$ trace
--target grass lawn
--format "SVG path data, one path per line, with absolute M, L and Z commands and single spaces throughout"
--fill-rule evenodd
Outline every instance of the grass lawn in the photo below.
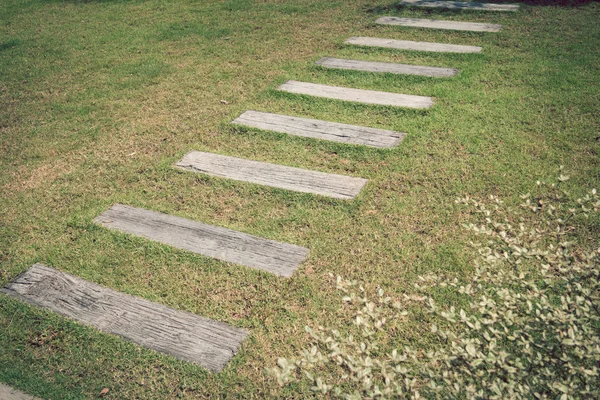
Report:
M 105 286 L 246 329 L 252 333 L 225 370 L 215 375 L 203 369 L 145 349 L 0 295 L 0 381 L 39 397 L 54 399 L 96 398 L 104 387 L 109 389 L 104 398 L 300 397 L 309 393 L 307 385 L 297 384 L 281 389 L 262 369 L 274 365 L 278 356 L 291 356 L 309 341 L 303 326 L 336 325 L 343 315 L 329 272 L 398 294 L 410 291 L 418 276 L 427 273 L 461 277 L 473 269 L 470 234 L 460 228 L 468 216 L 453 204 L 456 197 L 498 195 L 516 201 L 539 178 L 551 175 L 564 164 L 574 192 L 597 186 L 600 179 L 600 54 L 599 3 L 572 6 L 523 4 L 518 13 L 503 13 L 407 9 L 390 0 L 209 0 L 197 2 L 181 0 L 3 0 L 0 4 L 0 287 L 37 261 Z M 309 259 L 288 279 L 211 259 L 102 228 L 91 221 L 115 202 L 146 208 L 311 248 Z M 191 149 L 370 179 L 355 201 L 341 201 L 179 171 L 172 165 Z M 395 149 L 385 150 L 325 142 L 233 126 L 230 122 L 248 109 L 408 132 L 406 139 Z M 346 103 L 278 92 L 274 89 L 286 79 L 434 97 L 434 108 L 424 111 Z M 462 72 L 453 79 L 327 70 L 313 66 L 323 56 L 457 68 Z M 442 54 L 353 47 L 341 43 L 352 35 L 483 46 L 481 54 Z M 500 33 L 474 33 L 374 25 L 375 18 L 384 15 L 504 24 Z M 426 344 L 428 327 L 418 309 L 394 330 L 390 345 Z M 438 294 L 447 305 L 457 300 L 451 291 Z

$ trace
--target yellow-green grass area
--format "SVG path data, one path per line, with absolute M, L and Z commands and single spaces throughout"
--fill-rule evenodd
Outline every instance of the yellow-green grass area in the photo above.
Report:
M 600 182 L 600 100 L 599 3 L 584 3 L 574 6 L 528 2 L 515 14 L 403 8 L 388 0 L 125 1 L 3 0 L 0 4 L 0 286 L 5 284 L 37 261 L 105 286 L 246 329 L 252 333 L 225 370 L 217 374 L 146 349 L 0 295 L 0 382 L 47 399 L 94 398 L 106 387 L 104 398 L 200 398 L 303 397 L 311 392 L 303 382 L 282 389 L 263 372 L 281 356 L 289 357 L 309 342 L 303 326 L 342 325 L 343 312 L 329 273 L 363 281 L 368 288 L 381 287 L 395 296 L 410 292 L 419 275 L 430 273 L 460 278 L 472 272 L 474 255 L 468 244 L 471 238 L 461 227 L 469 216 L 453 203 L 457 197 L 499 195 L 515 201 L 539 178 L 554 174 L 559 165 L 565 165 L 573 192 L 580 192 Z M 91 221 L 116 202 L 146 208 L 311 248 L 309 259 L 288 279 L 203 257 L 99 227 Z M 185 172 L 172 168 L 175 162 L 191 149 L 370 179 L 355 201 L 342 201 Z M 385 150 L 319 141 L 235 126 L 229 122 L 248 109 L 396 130 L 409 133 L 397 148 Z M 436 106 L 426 111 L 345 103 L 278 92 L 276 87 L 287 79 L 434 97 Z M 459 68 L 456 78 L 431 78 L 320 69 L 313 62 L 324 56 Z M 351 35 L 483 46 L 481 54 L 443 54 L 354 47 L 342 44 Z M 504 24 L 500 33 L 473 33 L 375 25 L 373 20 L 384 15 Z M 426 317 L 417 308 L 390 331 L 389 346 L 428 345 Z M 435 294 L 443 305 L 460 301 L 452 291 Z M 591 237 L 600 230 L 598 220 L 588 222 Z

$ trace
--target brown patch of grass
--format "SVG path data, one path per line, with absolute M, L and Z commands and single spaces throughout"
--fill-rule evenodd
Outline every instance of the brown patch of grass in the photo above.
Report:
M 53 182 L 59 177 L 68 174 L 73 171 L 73 166 L 68 163 L 59 160 L 47 164 L 45 163 L 33 169 L 27 166 L 20 166 L 17 171 L 13 173 L 11 178 L 5 186 L 6 193 L 15 192 L 22 192 L 30 190 L 33 190 L 50 185 Z

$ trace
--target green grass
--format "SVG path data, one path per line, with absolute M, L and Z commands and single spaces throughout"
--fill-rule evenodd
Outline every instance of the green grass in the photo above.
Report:
M 452 204 L 457 196 L 498 194 L 510 199 L 527 190 L 538 178 L 553 174 L 559 165 L 566 165 L 574 191 L 597 185 L 600 177 L 599 102 L 598 3 L 574 7 L 524 5 L 518 13 L 436 11 L 396 8 L 390 0 L 321 1 L 255 0 L 233 1 L 113 1 L 5 0 L 0 3 L 0 286 L 38 261 L 109 287 L 250 330 L 251 337 L 223 372 L 216 374 L 139 347 L 5 297 L 0 298 L 0 381 L 38 396 L 52 399 L 97 397 L 103 387 L 111 389 L 105 398 L 295 397 L 309 390 L 300 384 L 282 390 L 262 372 L 281 355 L 290 356 L 308 341 L 302 326 L 327 324 L 341 316 L 328 272 L 359 280 L 397 294 L 409 291 L 419 274 L 432 273 L 461 277 L 473 267 L 468 234 L 459 229 L 467 216 Z M 311 248 L 310 257 L 289 280 L 102 229 L 91 220 L 117 202 L 164 212 Z M 174 169 L 171 165 L 189 150 L 199 150 L 370 179 L 357 199 L 348 202 L 192 174 Z M 397 149 L 381 150 L 318 141 L 233 126 L 228 122 L 249 109 L 404 131 L 409 134 Z M 276 92 L 275 87 L 288 79 L 435 97 L 436 104 L 429 112 L 345 103 Z M 460 68 L 461 74 L 449 79 L 326 70 L 313 65 L 324 56 Z M 435 54 L 343 46 L 348 36 L 369 36 L 484 46 L 482 54 Z M 497 23 L 506 26 L 500 33 L 473 33 L 377 26 L 372 22 L 380 14 Z M 427 327 L 417 313 L 395 331 L 394 344 L 423 341 Z M 450 293 L 440 293 L 447 303 L 456 300 Z

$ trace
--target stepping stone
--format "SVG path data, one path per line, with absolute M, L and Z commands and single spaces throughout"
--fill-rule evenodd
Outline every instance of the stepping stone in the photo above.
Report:
M 39 400 L 39 399 L 12 388 L 1 383 L 0 384 L 0 399 L 5 400 Z
M 497 32 L 502 29 L 502 25 L 481 23 L 461 22 L 439 20 L 393 17 L 385 16 L 377 19 L 375 22 L 383 25 L 390 25 L 427 28 L 463 31 L 488 32 Z
M 293 135 L 337 142 L 362 145 L 379 148 L 390 148 L 396 146 L 404 137 L 406 133 L 397 132 L 389 130 L 378 129 L 311 119 L 253 111 L 246 111 L 231 123 Z
M 380 72 L 398 74 L 418 75 L 432 77 L 451 77 L 456 75 L 460 71 L 456 69 L 413 65 L 393 63 L 376 62 L 342 59 L 327 57 L 323 57 L 315 63 L 326 68 L 351 70 L 355 70 L 369 72 Z
M 353 102 L 391 106 L 403 107 L 420 109 L 429 108 L 433 105 L 433 100 L 429 97 L 391 93 L 368 90 L 339 87 L 290 80 L 278 87 L 278 90 L 286 91 L 290 93 L 301 94 Z
M 187 312 L 181 311 L 134 296 L 115 291 L 66 273 L 48 267 L 42 264 L 36 264 L 4 287 L 0 291 L 8 295 L 39 307 L 45 308 L 106 333 L 114 334 L 139 345 L 201 366 L 214 371 L 220 371 L 233 356 L 248 333 L 243 330 Z
M 311 193 L 345 200 L 354 198 L 367 181 L 366 179 L 326 173 L 290 167 L 202 152 L 192 151 L 183 157 L 175 166 L 190 171 L 247 182 L 306 193 Z
M 516 11 L 520 8 L 518 4 L 505 4 L 483 3 L 472 2 L 454 1 L 441 1 L 419 0 L 404 0 L 398 4 L 400 5 L 413 6 L 433 8 L 461 9 L 470 10 L 499 11 Z
M 410 50 L 432 52 L 470 53 L 478 53 L 482 51 L 482 48 L 477 46 L 471 46 L 447 44 L 424 42 L 419 42 L 403 40 L 396 40 L 380 38 L 362 37 L 351 37 L 344 42 L 347 44 L 372 47 L 379 47 L 403 50 Z
M 309 253 L 308 249 L 295 245 L 277 242 L 236 231 L 166 214 L 120 204 L 116 204 L 95 219 L 95 222 L 107 228 L 143 237 L 158 242 L 206 256 L 287 277 L 291 276 L 300 263 L 304 261 Z

